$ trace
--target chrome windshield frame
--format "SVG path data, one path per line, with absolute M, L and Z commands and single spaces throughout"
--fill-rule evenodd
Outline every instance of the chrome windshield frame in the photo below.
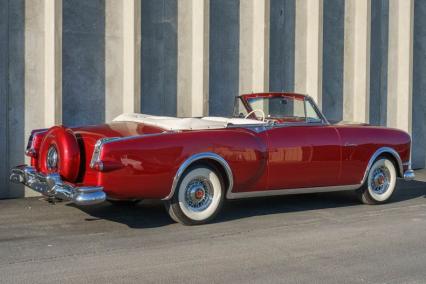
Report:
M 321 111 L 316 103 L 313 98 L 308 95 L 304 94 L 296 94 L 299 96 L 303 96 L 304 105 L 305 111 L 305 120 L 301 122 L 274 122 L 273 125 L 276 126 L 281 126 L 286 125 L 284 126 L 313 125 L 329 125 L 329 122 Z M 248 113 L 254 110 L 253 109 L 244 96 L 246 95 L 242 95 L 235 98 L 234 109 L 234 116 L 238 118 L 238 111 L 235 110 L 239 107 L 238 100 L 242 103 Z M 310 103 L 312 107 L 321 121 L 309 121 L 306 115 L 306 103 Z M 252 115 L 256 120 L 257 118 L 254 112 Z M 285 94 L 277 93 L 277 95 L 286 96 Z M 271 98 L 264 96 L 258 96 L 261 98 Z M 293 96 L 290 93 L 289 97 Z

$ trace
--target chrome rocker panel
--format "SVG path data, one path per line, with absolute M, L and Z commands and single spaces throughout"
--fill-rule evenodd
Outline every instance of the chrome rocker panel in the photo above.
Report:
M 76 187 L 63 182 L 59 174 L 55 173 L 46 175 L 42 173 L 37 172 L 35 168 L 24 165 L 13 168 L 10 175 L 10 181 L 17 183 L 21 183 L 49 198 L 72 202 L 77 205 L 91 205 L 101 203 L 106 200 L 106 195 L 102 187 Z

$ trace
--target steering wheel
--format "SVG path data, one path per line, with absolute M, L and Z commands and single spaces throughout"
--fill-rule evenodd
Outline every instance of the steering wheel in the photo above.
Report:
M 243 118 L 247 119 L 250 115 L 255 113 L 256 112 L 260 112 L 262 115 L 262 122 L 266 121 L 265 120 L 266 115 L 265 114 L 263 110 L 259 109 L 255 109 L 251 111 Z

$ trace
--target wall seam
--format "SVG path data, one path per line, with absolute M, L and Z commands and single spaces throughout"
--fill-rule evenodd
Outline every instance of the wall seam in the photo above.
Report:
M 7 33 L 7 43 L 6 52 L 7 54 L 6 59 L 7 63 L 6 82 L 6 108 L 5 106 L 6 111 L 5 132 L 7 136 L 5 140 L 5 156 L 6 154 L 5 160 L 6 172 L 8 167 L 10 167 L 9 141 L 10 120 L 9 116 L 10 110 L 9 105 L 10 107 L 10 51 L 9 53 L 10 47 L 10 19 L 9 15 L 10 9 L 10 0 L 8 0 L 7 3 L 7 30 L 6 35 Z M 8 184 L 8 179 L 7 174 L 5 179 L 4 177 L 4 185 L 7 190 L 5 190 L 10 197 L 10 192 Z

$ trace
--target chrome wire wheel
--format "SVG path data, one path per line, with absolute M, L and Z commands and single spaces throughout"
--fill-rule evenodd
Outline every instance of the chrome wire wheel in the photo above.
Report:
M 203 165 L 197 165 L 189 168 L 181 178 L 173 196 L 171 200 L 165 202 L 166 208 L 172 218 L 176 221 L 186 225 L 194 225 L 206 223 L 215 217 L 220 210 L 224 201 L 224 184 L 220 174 L 219 174 L 211 167 Z
M 375 169 L 373 173 L 372 174 L 371 182 L 370 186 L 373 191 L 377 194 L 383 194 L 389 189 L 391 176 L 390 172 L 388 168 L 384 166 Z
M 194 179 L 186 186 L 185 193 L 185 205 L 188 209 L 193 211 L 200 212 L 204 210 L 210 206 L 213 200 L 214 193 L 213 190 L 213 186 L 210 181 L 203 177 L 199 177 Z
M 397 175 L 395 166 L 393 162 L 386 158 L 380 158 L 373 163 L 369 172 L 365 190 L 364 191 L 364 203 L 370 204 L 374 204 L 386 202 L 391 196 L 395 190 L 396 182 Z

